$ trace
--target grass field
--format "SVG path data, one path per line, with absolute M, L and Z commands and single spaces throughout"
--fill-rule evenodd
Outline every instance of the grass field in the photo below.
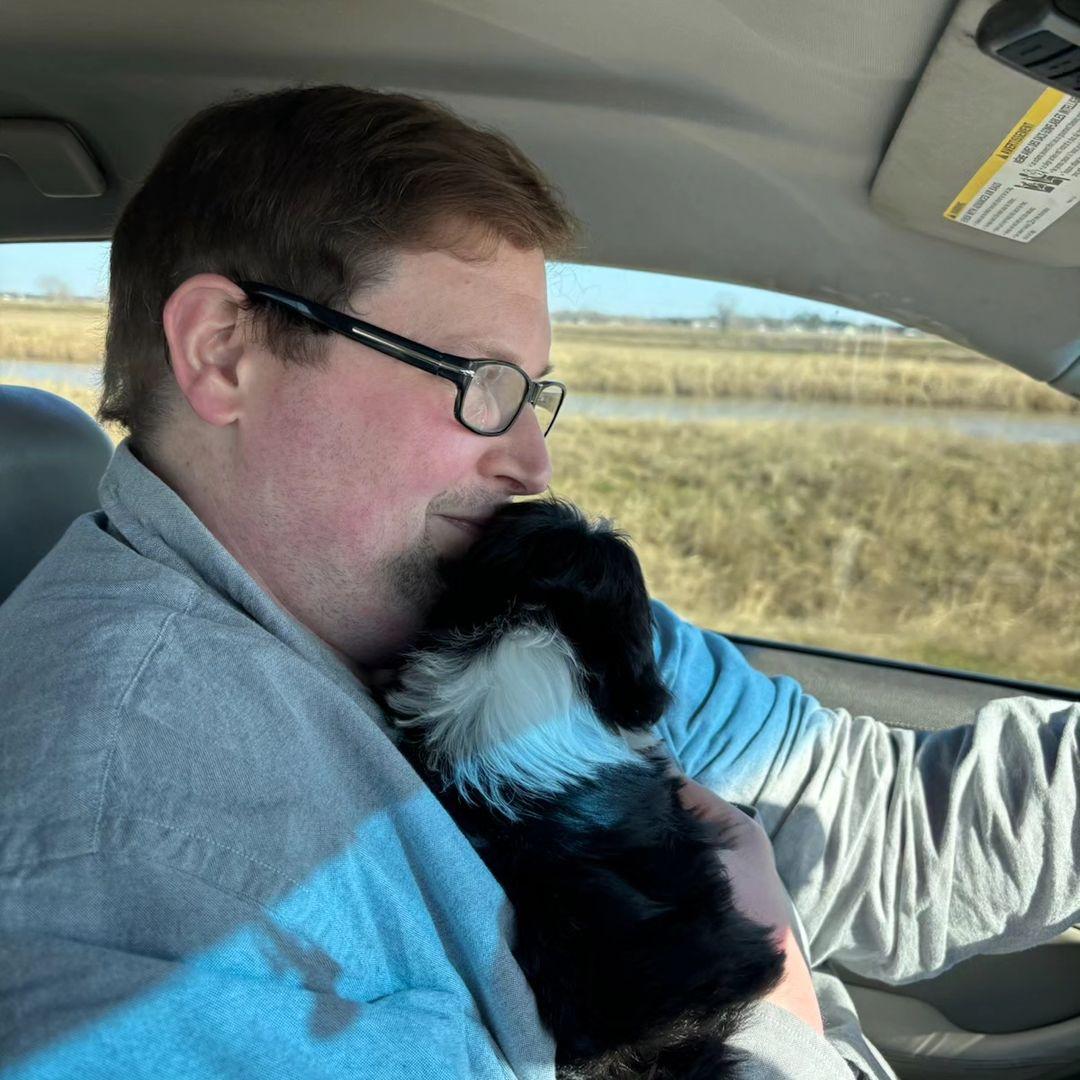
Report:
M 742 420 L 671 424 L 660 421 L 602 421 L 563 417 L 551 434 L 556 493 L 573 499 L 593 514 L 609 515 L 633 536 L 653 594 L 696 623 L 725 631 L 1067 685 L 1080 685 L 1080 639 L 1075 612 L 1080 605 L 1080 445 L 1014 444 L 915 429 Z M 1028 411 L 1080 411 L 1080 405 L 1010 370 L 955 347 L 914 339 L 888 340 L 885 357 L 854 341 L 833 343 L 847 353 L 796 352 L 796 343 L 775 338 L 757 353 L 724 347 L 715 333 L 560 326 L 555 332 L 554 375 L 579 390 L 962 406 Z M 11 356 L 16 339 L 41 359 L 96 360 L 104 318 L 101 306 L 75 305 L 54 312 L 48 337 L 40 309 L 14 321 L 0 317 L 0 356 Z M 94 412 L 97 394 L 62 384 L 38 383 Z
M 724 335 L 647 329 L 633 332 L 607 327 L 557 326 L 551 355 L 556 377 L 575 390 L 608 393 L 929 406 L 1080 413 L 1080 402 L 1000 363 L 937 340 L 868 338 L 816 338 L 816 351 L 796 350 L 792 338 L 761 334 L 757 350 L 744 347 L 755 340 L 736 333 L 725 343 Z
M 1074 686 L 1080 683 L 1080 641 L 1076 615 L 1080 593 L 1080 496 L 1076 493 L 1080 446 L 1012 445 L 942 433 L 852 425 L 828 426 L 767 421 L 674 424 L 566 419 L 550 435 L 556 471 L 553 489 L 595 514 L 607 514 L 630 533 L 644 566 L 651 593 L 694 622 L 724 631 Z
M 91 302 L 47 303 L 36 301 L 0 301 L 0 359 L 21 359 L 60 362 L 100 363 L 103 350 L 107 315 L 105 304 Z

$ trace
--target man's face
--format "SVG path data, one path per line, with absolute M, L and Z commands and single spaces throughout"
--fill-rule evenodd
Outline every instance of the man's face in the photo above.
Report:
M 484 519 L 514 496 L 543 492 L 550 481 L 551 464 L 535 413 L 527 406 L 504 435 L 486 438 L 469 431 L 454 418 L 455 384 L 334 334 L 328 337 L 328 367 L 315 369 L 279 364 L 268 356 L 252 377 L 253 393 L 236 434 L 233 493 L 244 504 L 226 508 L 233 535 L 222 539 L 281 605 L 331 645 L 366 668 L 383 665 L 418 627 L 437 592 L 436 559 L 465 551 L 478 530 L 454 519 Z M 506 358 L 537 379 L 548 364 L 550 333 L 544 260 L 541 251 L 523 252 L 503 242 L 489 261 L 468 262 L 442 251 L 402 253 L 385 283 L 352 299 L 352 313 L 376 325 L 456 356 Z

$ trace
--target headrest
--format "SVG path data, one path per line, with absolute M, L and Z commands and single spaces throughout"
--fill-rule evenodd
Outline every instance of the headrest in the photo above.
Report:
M 35 388 L 0 384 L 0 603 L 53 546 L 76 516 L 98 508 L 97 486 L 114 450 L 112 442 L 103 429 L 80 408 L 60 396 Z

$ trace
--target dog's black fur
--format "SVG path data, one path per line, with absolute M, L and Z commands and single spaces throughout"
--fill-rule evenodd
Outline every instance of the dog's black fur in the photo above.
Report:
M 737 912 L 717 850 L 730 845 L 720 831 L 683 808 L 677 794 L 681 782 L 659 747 L 630 749 L 614 736 L 651 729 L 671 700 L 654 660 L 652 615 L 640 566 L 625 537 L 605 523 L 589 524 L 571 503 L 549 500 L 511 504 L 499 512 L 463 558 L 440 566 L 447 586 L 416 645 L 381 696 L 403 751 L 469 838 L 515 906 L 514 954 L 534 991 L 540 1016 L 557 1041 L 557 1074 L 566 1080 L 611 1080 L 634 1077 L 713 1080 L 736 1076 L 740 1055 L 726 1043 L 743 1023 L 750 1004 L 780 982 L 784 961 L 764 929 Z M 509 663 L 512 681 L 527 668 L 538 648 L 558 659 L 582 709 L 550 737 L 543 715 L 528 725 L 530 750 L 523 749 L 521 724 L 500 728 L 499 707 L 483 698 L 506 677 L 505 656 L 526 657 Z M 566 732 L 585 715 L 599 740 L 616 748 L 558 783 L 550 755 L 564 752 Z M 451 728 L 470 719 L 452 714 L 457 700 L 477 709 L 466 736 L 455 738 Z M 430 719 L 440 687 L 452 685 L 442 720 L 441 729 Z M 467 768 L 456 756 L 486 761 L 487 771 Z M 521 651 L 499 649 L 517 634 L 521 634 Z M 559 654 L 555 632 L 570 645 Z

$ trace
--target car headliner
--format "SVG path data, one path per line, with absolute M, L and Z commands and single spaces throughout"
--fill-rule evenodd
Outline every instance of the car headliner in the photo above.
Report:
M 939 220 L 940 214 L 1044 88 L 977 53 L 969 32 L 991 0 L 908 0 L 825 0 L 815 5 L 774 0 L 588 0 L 310 0 L 290 4 L 251 0 L 83 4 L 74 0 L 15 0 L 0 7 L 0 155 L 6 118 L 51 118 L 75 128 L 105 177 L 106 191 L 96 198 L 42 196 L 12 159 L 0 156 L 0 240 L 106 239 L 120 208 L 178 125 L 197 109 L 238 92 L 334 81 L 435 96 L 473 121 L 507 132 L 549 173 L 589 230 L 581 261 L 742 283 L 874 312 L 972 346 L 1064 388 L 1080 392 L 1080 224 L 1067 216 L 1027 246 Z M 901 223 L 905 176 L 918 173 L 919 156 L 948 162 L 927 219 Z M 905 152 L 886 198 L 872 199 L 870 189 L 915 94 L 923 149 Z M 914 93 L 936 47 L 950 39 L 953 53 L 935 56 L 937 82 L 922 97 Z

